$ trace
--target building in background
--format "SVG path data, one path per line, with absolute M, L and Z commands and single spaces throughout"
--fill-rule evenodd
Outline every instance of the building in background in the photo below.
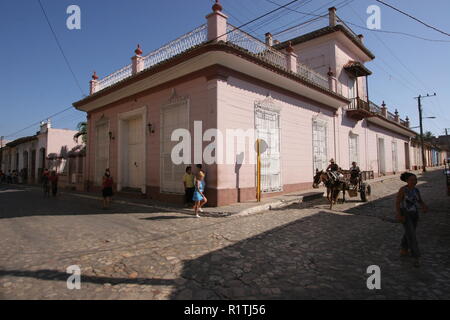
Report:
M 44 168 L 56 171 L 59 175 L 64 175 L 68 169 L 67 163 L 70 156 L 74 149 L 82 149 L 82 146 L 73 138 L 77 131 L 65 129 L 52 128 L 50 120 L 46 122 L 41 122 L 40 129 L 35 135 L 17 139 L 6 144 L 2 149 L 2 156 L 1 169 L 3 172 L 18 171 L 19 183 L 31 183 L 29 184 L 39 183 Z
M 411 140 L 418 134 L 409 128 L 409 119 L 402 120 L 397 111 L 390 113 L 384 101 L 381 106 L 369 100 L 368 78 L 372 73 L 364 64 L 374 59 L 373 53 L 364 45 L 363 36 L 355 34 L 336 14 L 336 8 L 330 8 L 326 25 L 285 42 L 275 41 L 269 33 L 263 42 L 229 24 L 220 4 L 216 2 L 205 24 L 143 57 L 139 45 L 129 65 L 101 79 L 94 73 L 90 85 L 90 95 L 74 104 L 75 108 L 86 112 L 88 120 L 88 136 L 85 178 L 90 191 L 101 188 L 101 178 L 106 168 L 110 168 L 116 184 L 115 189 L 121 192 L 140 193 L 151 199 L 182 202 L 184 189 L 181 180 L 186 164 L 175 164 L 172 160 L 172 151 L 178 140 L 172 141 L 172 133 L 177 129 L 187 129 L 195 140 L 214 129 L 224 133 L 230 129 L 255 131 L 255 138 L 264 140 L 266 147 L 262 155 L 262 190 L 265 197 L 311 188 L 314 171 L 325 169 L 331 157 L 343 168 L 348 169 L 355 160 L 362 170 L 369 171 L 376 176 L 393 174 L 419 167 L 421 163 L 417 144 Z M 255 199 L 256 190 L 256 164 L 247 161 L 255 152 L 255 140 L 249 141 L 243 133 L 238 139 L 225 140 L 224 145 L 234 147 L 226 163 L 204 163 L 207 173 L 206 193 L 210 204 L 216 206 Z M 200 163 L 193 149 L 188 164 Z M 213 138 L 209 135 L 202 144 L 204 149 Z M 195 122 L 201 120 L 201 129 Z

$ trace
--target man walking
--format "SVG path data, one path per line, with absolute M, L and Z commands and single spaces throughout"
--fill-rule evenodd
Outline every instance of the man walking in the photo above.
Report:
M 186 167 L 185 173 L 183 177 L 183 183 L 185 191 L 185 204 L 186 206 L 190 206 L 193 202 L 193 197 L 195 188 L 194 183 L 194 176 L 192 173 L 192 168 L 193 167 L 190 166 Z

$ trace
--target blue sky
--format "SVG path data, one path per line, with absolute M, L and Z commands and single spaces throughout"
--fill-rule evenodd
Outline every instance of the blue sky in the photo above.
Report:
M 138 42 L 145 54 L 204 23 L 205 17 L 211 10 L 212 0 L 160 0 L 132 0 L 122 1 L 100 0 L 41 0 L 43 5 L 84 93 L 88 93 L 88 82 L 94 69 L 102 77 L 128 64 Z M 2 76 L 0 80 L 0 135 L 6 136 L 46 117 L 70 106 L 72 102 L 82 99 L 82 95 L 61 54 L 39 6 L 38 0 L 3 0 L 0 5 L 0 38 L 2 42 L 0 53 Z M 403 119 L 408 114 L 412 126 L 418 125 L 417 101 L 412 98 L 420 94 L 437 92 L 438 97 L 423 100 L 424 116 L 437 116 L 435 120 L 424 120 L 425 129 L 442 135 L 445 127 L 450 128 L 450 114 L 448 110 L 450 75 L 450 42 L 437 42 L 425 41 L 401 35 L 369 31 L 351 25 L 355 32 L 365 34 L 365 44 L 377 57 L 366 66 L 374 72 L 369 79 L 369 98 L 380 105 L 383 99 L 393 113 L 396 107 Z M 368 16 L 366 10 L 369 5 L 376 4 L 381 8 L 381 30 L 404 32 L 431 39 L 437 39 L 450 41 L 450 37 L 440 34 L 374 1 L 366 0 L 302 0 L 290 6 L 299 11 L 323 15 L 331 5 L 338 7 L 337 14 L 346 21 L 364 26 Z M 450 32 L 450 2 L 446 0 L 422 1 L 418 0 L 404 1 L 385 0 L 390 3 L 417 17 L 445 31 Z M 232 24 L 239 25 L 275 8 L 268 0 L 221 0 Z M 270 16 L 245 28 L 261 39 L 264 33 L 282 30 L 312 18 L 299 13 L 285 10 L 282 14 Z M 74 129 L 77 123 L 85 118 L 84 114 L 73 109 L 52 118 L 53 127 Z M 81 30 L 69 30 L 66 26 L 66 9 L 71 3 L 81 7 Z M 38 125 L 5 139 L 12 139 L 35 133 Z M 298 29 L 287 34 L 294 36 L 300 34 Z M 283 4 L 289 0 L 270 0 Z

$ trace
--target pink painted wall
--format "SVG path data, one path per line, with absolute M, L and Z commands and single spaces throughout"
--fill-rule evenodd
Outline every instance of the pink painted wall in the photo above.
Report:
M 356 61 L 363 63 L 353 51 L 339 42 L 337 40 L 335 43 L 335 51 L 336 67 L 335 71 L 336 77 L 338 81 L 338 93 L 339 93 L 349 98 L 349 86 L 351 78 L 348 74 L 343 68 L 345 64 L 349 63 L 349 60 Z M 359 97 L 366 101 L 367 98 L 366 85 L 366 81 L 365 77 L 357 77 L 358 85 L 358 89 Z M 355 88 L 355 97 L 356 95 L 356 86 Z
M 96 137 L 95 128 L 95 123 L 103 117 L 109 120 L 109 129 L 116 138 L 110 142 L 110 159 L 109 167 L 114 178 L 118 176 L 118 142 L 119 144 L 118 132 L 119 114 L 144 107 L 146 108 L 147 118 L 145 124 L 152 123 L 155 133 L 150 133 L 148 129 L 145 130 L 147 146 L 145 155 L 146 169 L 146 186 L 159 188 L 160 184 L 160 111 L 162 106 L 168 102 L 172 94 L 172 89 L 175 89 L 176 94 L 181 97 L 189 97 L 189 112 L 190 130 L 193 137 L 194 121 L 203 121 L 203 131 L 209 128 L 216 128 L 216 123 L 215 100 L 212 99 L 210 91 L 215 89 L 212 87 L 208 90 L 208 83 L 204 77 L 200 77 L 183 83 L 170 88 L 164 89 L 97 111 L 92 111 L 89 121 L 89 139 L 87 169 L 89 173 L 86 179 L 93 182 L 95 166 L 95 141 Z M 207 167 L 208 173 L 208 184 L 214 184 L 214 166 Z
M 337 82 L 337 92 L 345 97 L 349 97 L 349 88 L 350 78 L 347 73 L 343 68 L 350 60 L 363 62 L 356 53 L 339 41 L 334 34 L 331 34 L 298 44 L 294 46 L 294 51 L 298 56 L 298 61 L 310 67 L 314 70 L 326 76 L 330 68 L 335 75 Z M 366 81 L 365 77 L 359 77 L 357 80 L 359 97 L 363 99 L 367 99 Z M 355 87 L 355 97 L 356 95 L 356 85 Z
M 60 155 L 62 150 L 66 150 L 69 151 L 79 144 L 73 138 L 77 131 L 73 130 L 64 129 L 50 128 L 48 129 L 47 148 L 47 154 L 54 153 Z
M 409 138 L 400 135 L 371 123 L 369 123 L 368 129 L 369 147 L 369 164 L 373 169 L 375 173 L 379 173 L 377 141 L 377 138 L 383 138 L 385 147 L 385 168 L 387 173 L 393 172 L 393 167 L 392 144 L 393 141 L 397 143 L 397 160 L 398 158 L 397 172 L 401 172 L 406 170 L 405 165 L 405 143 L 409 142 Z
M 297 60 L 303 64 L 308 66 L 317 72 L 321 73 L 322 75 L 326 75 L 330 67 L 333 71 L 335 68 L 335 45 L 336 41 L 330 36 L 324 36 L 310 41 L 298 44 L 293 47 L 295 52 L 298 56 Z
M 312 103 L 300 100 L 275 92 L 270 92 L 271 97 L 275 100 L 275 104 L 281 108 L 280 114 L 281 140 L 281 172 L 283 185 L 303 183 L 312 181 L 313 172 L 312 147 L 312 119 L 321 111 L 320 117 L 327 121 L 329 133 L 333 128 L 333 118 L 332 111 L 321 108 Z M 254 115 L 255 101 L 266 99 L 269 92 L 267 89 L 229 76 L 227 83 L 222 83 L 218 98 L 218 125 L 221 130 L 228 128 L 255 129 Z M 236 188 L 236 178 L 235 165 L 229 164 L 218 165 L 219 181 L 219 189 Z M 245 164 L 240 169 L 239 188 L 248 188 L 255 187 L 255 165 Z M 328 134 L 328 157 L 334 156 L 334 147 L 333 134 Z M 246 149 L 250 152 L 255 149 Z

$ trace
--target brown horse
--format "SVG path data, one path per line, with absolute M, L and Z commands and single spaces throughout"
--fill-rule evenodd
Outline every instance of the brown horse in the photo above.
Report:
M 322 170 L 320 171 L 316 170 L 316 174 L 313 180 L 313 188 L 318 188 L 321 182 L 325 185 L 327 189 L 327 198 L 330 203 L 330 210 L 332 209 L 332 205 L 336 203 L 340 192 L 343 191 L 343 197 L 342 201 L 345 202 L 345 192 L 348 188 L 347 183 L 343 181 L 336 180 L 331 173 Z

